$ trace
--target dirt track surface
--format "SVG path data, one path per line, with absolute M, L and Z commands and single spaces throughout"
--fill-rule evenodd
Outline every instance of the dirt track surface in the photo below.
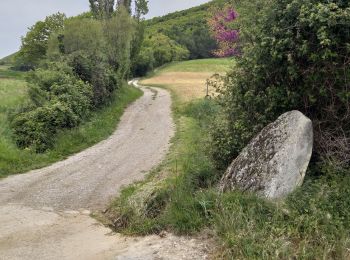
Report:
M 153 236 L 141 238 L 126 238 L 118 234 L 114 234 L 89 216 L 91 211 L 100 210 L 107 206 L 111 199 L 117 195 L 122 186 L 143 178 L 145 174 L 160 162 L 168 150 L 170 141 L 175 129 L 171 116 L 171 98 L 167 91 L 156 88 L 151 89 L 142 87 L 145 95 L 127 108 L 115 133 L 108 139 L 90 148 L 63 161 L 42 169 L 33 171 L 25 174 L 12 176 L 0 181 L 0 259 L 120 259 L 205 259 L 205 246 L 201 241 L 194 239 L 177 237 L 169 235 L 164 238 Z
M 143 178 L 146 173 L 159 163 L 168 150 L 170 139 L 173 134 L 173 125 L 170 106 L 171 102 L 169 93 L 161 89 L 151 89 L 143 88 L 144 95 L 127 109 L 115 133 L 106 140 L 94 146 L 63 161 L 42 169 L 33 171 L 26 174 L 13 176 L 0 181 L 0 205 L 11 203 L 17 203 L 34 208 L 51 207 L 57 210 L 76 210 L 82 208 L 92 210 L 103 209 L 118 192 L 122 186 Z

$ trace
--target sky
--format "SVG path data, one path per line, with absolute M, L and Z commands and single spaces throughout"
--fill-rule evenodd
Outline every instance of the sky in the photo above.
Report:
M 15 52 L 20 48 L 21 40 L 21 36 L 25 35 L 28 27 L 34 25 L 37 21 L 42 20 L 47 16 L 54 13 L 61 12 L 65 13 L 68 16 L 76 15 L 89 10 L 89 0 L 4 0 L 0 0 L 0 58 L 4 57 Z M 149 7 L 150 11 L 147 18 L 163 15 L 174 11 L 186 9 L 209 1 L 207 0 L 149 0 Z

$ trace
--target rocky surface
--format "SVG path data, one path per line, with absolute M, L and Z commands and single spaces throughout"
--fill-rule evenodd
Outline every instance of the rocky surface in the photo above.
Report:
M 298 186 L 302 184 L 311 157 L 313 144 L 313 133 L 312 122 L 299 111 L 292 111 L 286 113 L 281 116 L 274 122 L 265 127 L 248 145 L 236 159 L 232 163 L 221 180 L 220 187 L 221 191 L 240 189 L 241 191 L 255 192 L 260 195 L 270 199 L 274 199 L 283 197 L 290 193 Z

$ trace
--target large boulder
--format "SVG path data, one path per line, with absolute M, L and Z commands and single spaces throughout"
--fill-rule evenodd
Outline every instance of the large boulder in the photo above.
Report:
M 238 189 L 244 191 L 253 192 L 270 199 L 274 199 L 281 198 L 287 195 L 303 182 L 308 165 L 312 154 L 313 140 L 313 129 L 311 120 L 306 117 L 299 111 L 293 111 L 285 113 L 274 122 L 265 127 L 243 150 L 239 156 L 230 165 L 221 181 L 220 186 L 221 191 L 225 191 Z

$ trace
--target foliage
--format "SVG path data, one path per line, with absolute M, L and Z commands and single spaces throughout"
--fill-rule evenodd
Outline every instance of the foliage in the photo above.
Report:
M 237 48 L 234 44 L 238 41 L 239 35 L 239 30 L 231 28 L 233 23 L 236 19 L 238 14 L 236 12 L 230 5 L 226 5 L 225 9 L 213 9 L 212 11 L 214 14 L 208 21 L 209 28 L 213 36 L 217 42 L 219 48 L 213 52 L 215 56 L 220 57 L 228 57 L 236 55 L 239 53 Z
M 132 42 L 134 38 L 136 31 L 136 23 L 124 8 L 119 8 L 116 16 L 106 21 L 104 26 L 105 32 L 105 36 L 107 43 L 106 53 L 108 60 L 109 64 L 116 70 L 118 75 L 121 79 L 125 79 L 129 76 L 131 64 L 131 58 Z
M 145 15 L 149 12 L 148 3 L 150 1 L 146 0 L 135 0 L 135 12 L 134 17 L 138 20 L 139 20 Z
M 184 47 L 175 42 L 165 35 L 158 33 L 158 34 L 146 36 L 145 40 L 144 40 L 139 54 L 136 60 L 134 67 L 134 75 L 145 75 L 149 71 L 164 64 L 174 61 L 179 61 L 187 59 L 189 56 L 189 51 Z
M 340 1 L 326 1 L 284 0 L 247 3 L 242 0 L 238 6 L 238 10 L 244 10 L 246 16 L 242 19 L 238 18 L 242 38 L 243 56 L 237 60 L 237 65 L 224 80 L 224 87 L 220 89 L 222 94 L 220 98 L 223 108 L 222 114 L 213 128 L 212 141 L 212 154 L 219 167 L 225 168 L 228 164 L 257 132 L 284 112 L 295 109 L 300 110 L 313 120 L 315 133 L 315 155 L 321 157 L 333 157 L 333 160 L 349 165 L 349 141 L 350 135 L 349 114 L 349 88 L 348 77 L 350 73 L 349 60 L 350 22 L 349 2 Z
M 112 134 L 115 130 L 121 116 L 128 105 L 142 95 L 141 91 L 132 87 L 124 85 L 109 99 L 108 105 L 91 112 L 91 116 L 77 127 L 70 129 L 61 129 L 55 137 L 55 141 L 50 149 L 43 153 L 37 153 L 30 149 L 19 149 L 14 143 L 12 138 L 13 132 L 9 125 L 9 119 L 6 114 L 28 102 L 26 82 L 20 80 L 13 79 L 9 80 L 0 80 L 0 136 L 0 179 L 11 174 L 16 174 L 43 167 L 64 159 L 73 154 L 81 151 L 103 140 Z
M 63 28 L 65 18 L 65 14 L 58 13 L 53 15 L 49 16 L 43 21 L 37 22 L 34 26 L 30 27 L 28 32 L 25 37 L 22 38 L 22 45 L 20 51 L 16 54 L 16 58 L 17 68 L 25 70 L 31 69 L 37 67 L 41 61 L 45 58 L 48 45 L 48 41 L 52 33 L 56 32 Z
M 82 80 L 89 83 L 93 86 L 94 95 L 92 100 L 95 107 L 98 107 L 106 103 L 106 101 L 110 98 L 112 93 L 118 88 L 119 84 L 117 76 L 112 66 L 109 65 L 107 55 L 102 51 L 105 50 L 108 43 L 103 30 L 103 26 L 100 21 L 89 19 L 74 19 L 66 22 L 65 27 L 62 33 L 62 48 L 66 56 L 68 63 L 72 68 L 76 75 Z M 56 45 L 53 49 L 56 54 L 59 48 L 56 42 Z M 57 37 L 52 39 L 54 43 Z
M 222 6 L 225 1 L 221 0 L 216 0 L 205 4 L 182 11 L 175 12 L 161 17 L 157 17 L 146 21 L 146 33 L 152 35 L 158 33 L 162 33 L 186 48 L 190 51 L 190 59 L 207 58 L 212 56 L 212 51 L 217 47 L 215 41 L 211 36 L 209 32 L 209 28 L 206 21 L 209 10 L 215 6 Z
M 113 0 L 89 0 L 90 6 L 91 11 L 94 17 L 98 19 L 106 19 L 111 17 L 114 11 L 114 7 L 115 1 Z
M 38 152 L 42 152 L 51 147 L 53 143 L 55 135 L 59 129 L 70 128 L 77 126 L 89 115 L 91 108 L 91 102 L 92 90 L 91 86 L 75 78 L 69 67 L 61 64 L 49 64 L 49 68 L 45 69 L 39 69 L 29 75 L 29 95 L 33 104 L 27 108 L 24 112 L 17 114 L 12 121 L 12 125 L 17 145 L 22 148 L 32 148 Z
M 217 193 L 216 184 L 221 175 L 214 167 L 206 152 L 208 129 L 220 109 L 214 100 L 200 99 L 185 105 L 178 96 L 174 96 L 174 113 L 178 129 L 169 155 L 159 168 L 152 172 L 145 181 L 125 188 L 119 198 L 115 200 L 108 212 L 108 216 L 114 221 L 111 225 L 120 232 L 136 235 L 156 233 L 166 230 L 179 234 L 194 234 L 206 228 L 213 231 L 221 246 L 215 256 L 219 259 L 286 259 L 290 258 L 303 259 L 347 259 L 349 255 L 350 204 L 349 193 L 350 176 L 348 170 L 340 170 L 323 163 L 310 170 L 304 185 L 284 201 L 270 202 L 251 194 L 245 194 L 238 191 L 224 194 Z M 179 69 L 182 64 L 191 63 L 191 71 L 199 71 L 202 66 L 202 59 L 195 66 L 194 61 L 175 64 Z M 141 208 L 138 200 L 139 196 L 145 200 Z M 174 66 L 167 66 L 171 70 Z M 145 192 L 151 187 L 149 193 Z
M 27 53 L 35 53 L 37 59 L 36 70 L 30 74 L 28 81 L 30 82 L 29 93 L 31 104 L 23 108 L 13 116 L 12 125 L 16 142 L 19 147 L 32 149 L 38 152 L 44 152 L 54 145 L 56 134 L 63 129 L 75 128 L 87 119 L 93 110 L 107 104 L 130 73 L 132 41 L 135 37 L 136 22 L 122 5 L 114 12 L 114 1 L 100 1 L 90 1 L 93 15 L 99 19 L 93 19 L 89 13 L 67 19 L 63 15 L 59 14 L 49 17 L 43 22 L 38 22 L 27 35 L 26 40 L 21 49 L 20 54 Z M 33 37 L 40 37 L 40 42 L 31 45 L 26 43 Z M 40 44 L 40 55 L 38 54 L 36 48 Z

